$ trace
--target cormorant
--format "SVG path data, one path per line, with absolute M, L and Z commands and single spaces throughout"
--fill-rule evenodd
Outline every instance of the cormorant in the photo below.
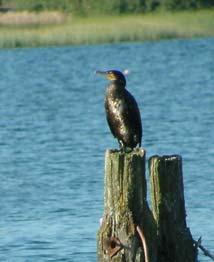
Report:
M 125 88 L 126 84 L 126 80 L 124 75 L 120 71 L 114 70 L 110 70 L 108 71 L 96 71 L 97 74 L 104 75 L 110 82 L 107 86 L 105 100 L 106 118 L 113 136 L 117 138 L 121 149 L 124 150 L 128 147 L 132 149 L 136 147 L 137 145 L 141 146 L 142 132 L 142 127 L 140 113 L 137 103 L 135 99 L 127 89 Z

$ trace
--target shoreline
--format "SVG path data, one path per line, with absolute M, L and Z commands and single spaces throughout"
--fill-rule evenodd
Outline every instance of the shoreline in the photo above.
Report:
M 7 16 L 4 20 L 4 25 L 1 21 L 3 14 L 0 14 L 0 48 L 34 47 L 53 46 L 84 45 L 129 42 L 134 42 L 153 41 L 165 39 L 185 39 L 209 37 L 214 36 L 214 9 L 209 10 L 183 11 L 170 13 L 164 12 L 132 15 L 134 14 L 116 16 L 74 17 L 69 14 L 64 14 L 57 12 L 43 12 L 39 13 L 19 12 L 8 13 L 10 24 L 7 24 Z M 11 15 L 13 16 L 11 20 Z

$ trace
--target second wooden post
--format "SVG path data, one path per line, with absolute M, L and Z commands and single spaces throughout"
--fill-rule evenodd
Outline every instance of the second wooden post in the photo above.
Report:
M 197 251 L 189 229 L 186 224 L 186 217 L 184 193 L 182 167 L 182 158 L 178 155 L 172 155 L 170 156 L 154 156 L 150 158 L 149 163 L 150 172 L 151 192 L 153 214 L 157 224 L 158 246 L 158 262 L 195 262 L 197 257 Z

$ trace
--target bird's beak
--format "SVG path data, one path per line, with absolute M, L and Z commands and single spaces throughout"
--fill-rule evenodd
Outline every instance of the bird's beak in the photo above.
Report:
M 107 72 L 105 71 L 99 71 L 99 70 L 95 72 L 96 75 L 100 75 L 105 76 L 107 75 Z

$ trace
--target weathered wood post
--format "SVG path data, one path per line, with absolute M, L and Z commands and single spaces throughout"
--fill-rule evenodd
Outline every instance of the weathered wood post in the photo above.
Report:
M 149 159 L 149 163 L 151 187 L 151 193 L 153 214 L 157 224 L 158 244 L 158 262 L 195 262 L 197 257 L 197 251 L 189 229 L 186 224 L 186 218 L 184 194 L 182 168 L 182 158 L 176 154 L 171 156 L 154 156 Z
M 144 251 L 141 239 L 140 240 L 138 229 L 140 228 L 144 235 L 146 240 L 148 255 L 148 262 L 156 262 L 156 233 L 155 222 L 149 209 L 146 198 L 147 191 L 145 173 L 145 151 L 142 149 L 136 149 L 129 153 L 125 153 L 115 150 L 107 150 L 105 160 L 105 174 L 104 213 L 98 235 L 97 250 L 98 248 L 98 261 L 102 262 L 113 261 L 117 261 L 144 262 Z

